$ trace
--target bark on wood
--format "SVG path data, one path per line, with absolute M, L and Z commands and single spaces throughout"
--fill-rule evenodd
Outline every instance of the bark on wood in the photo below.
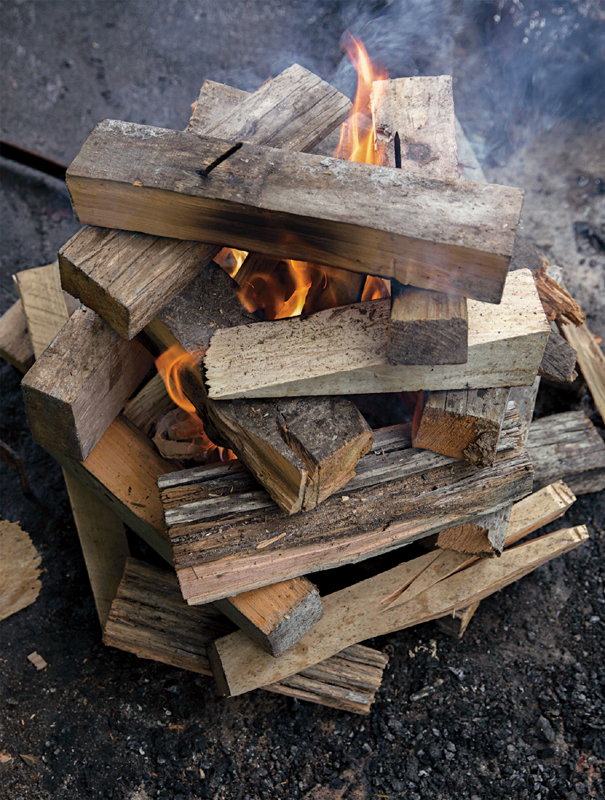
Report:
M 204 363 L 210 397 L 217 399 L 244 397 L 298 396 L 406 391 L 482 388 L 531 384 L 536 377 L 550 329 L 529 271 L 520 270 L 509 274 L 501 304 L 497 306 L 473 301 L 468 302 L 469 326 L 469 356 L 466 365 L 414 366 L 390 365 L 387 354 L 387 339 L 389 300 L 378 300 L 321 312 L 308 316 L 240 326 L 231 330 L 219 330 L 213 336 Z
M 563 334 L 573 349 L 577 351 L 577 362 L 587 383 L 594 401 L 603 421 L 605 422 L 605 355 L 586 324 L 577 327 L 563 323 L 561 327 Z
M 200 373 L 189 371 L 182 374 L 184 391 L 199 413 L 212 440 L 229 446 L 245 463 L 282 509 L 289 513 L 311 509 L 351 479 L 360 456 L 367 452 L 372 442 L 371 430 L 353 403 L 345 398 L 312 398 L 235 402 L 210 400 Z M 163 309 L 154 322 L 144 330 L 161 348 L 177 343 L 189 351 L 204 352 L 214 332 L 247 323 L 255 319 L 241 305 L 235 292 L 236 284 L 214 263 L 203 269 L 187 289 Z
M 213 639 L 233 630 L 233 624 L 211 605 L 192 608 L 187 606 L 180 594 L 177 581 L 174 574 L 129 558 L 104 634 L 104 643 L 132 653 L 140 657 L 151 659 L 206 675 L 211 675 L 206 649 Z M 380 652 L 364 646 L 355 645 L 300 673 L 263 688 L 269 691 L 356 713 L 368 714 L 389 658 Z
M 270 654 L 276 657 L 280 656 L 292 647 L 318 622 L 322 615 L 321 599 L 316 587 L 305 578 L 297 578 L 216 601 L 216 606 L 254 641 Z
M 39 577 L 41 558 L 37 552 L 28 534 L 20 528 L 19 524 L 5 520 L 0 520 L 0 621 L 30 605 L 37 599 L 42 585 Z
M 236 463 L 190 470 L 158 480 L 183 596 L 191 603 L 207 602 L 281 580 L 359 560 L 388 551 L 506 505 L 526 494 L 531 483 L 531 469 L 523 447 L 500 453 L 493 467 L 479 471 L 463 462 L 424 451 L 410 449 L 409 427 L 395 426 L 375 433 L 374 451 L 360 460 L 356 475 L 347 486 L 309 513 L 288 518 Z
M 199 173 L 232 149 L 232 141 L 107 120 L 97 126 L 68 170 L 67 182 L 76 216 L 80 222 L 190 240 L 203 240 L 279 257 L 293 258 L 390 278 L 405 283 L 496 303 L 500 302 L 522 204 L 522 191 L 508 187 L 476 184 L 464 181 L 444 182 L 419 178 L 398 170 L 245 144 L 204 178 Z
M 34 361 L 34 351 L 28 331 L 22 302 L 19 298 L 0 318 L 0 356 L 22 373 L 26 373 Z
M 412 561 L 324 598 L 324 617 L 299 643 L 297 647 L 278 659 L 274 659 L 239 632 L 218 639 L 209 651 L 210 662 L 220 690 L 225 694 L 239 695 L 267 682 L 282 679 L 327 657 L 346 646 L 373 636 L 382 635 L 445 615 L 461 605 L 475 602 L 504 587 L 546 562 L 582 544 L 589 537 L 584 525 L 550 534 L 505 552 L 500 559 L 481 559 L 466 569 L 451 575 L 408 601 L 386 603 L 395 588 L 409 582 Z
M 558 480 L 563 480 L 576 495 L 599 491 L 605 488 L 605 444 L 592 423 L 582 411 L 572 411 L 539 419 L 531 424 L 527 445 L 528 450 L 534 469 L 534 490 Z
M 412 442 L 414 446 L 465 460 L 478 467 L 484 467 L 493 464 L 507 407 L 510 390 L 506 387 L 497 389 L 486 389 L 430 392 L 425 395 L 424 400 L 420 395 L 412 428 Z
M 138 341 L 124 341 L 92 310 L 82 308 L 74 313 L 23 380 L 22 387 L 27 417 L 35 442 L 62 455 L 82 461 L 87 457 L 154 363 L 152 356 Z
M 87 488 L 75 477 L 64 469 L 64 476 L 80 542 L 84 556 L 100 624 L 104 628 L 123 573 L 126 561 L 130 554 L 124 524 L 113 511 L 101 502 L 93 492 Z
M 180 292 L 220 250 L 219 242 L 211 245 L 169 238 L 90 228 L 84 228 L 61 249 L 59 257 L 64 285 L 103 317 L 122 337 L 133 338 L 169 300 Z M 210 82 L 203 87 L 187 131 L 193 138 L 202 135 L 300 150 L 309 149 L 333 130 L 346 115 L 350 104 L 346 97 L 304 68 L 294 65 L 252 94 Z
M 570 382 L 576 379 L 577 373 L 575 370 L 577 355 L 576 351 L 559 333 L 555 323 L 552 323 L 550 333 L 539 370 L 539 375 L 554 381 L 561 381 Z

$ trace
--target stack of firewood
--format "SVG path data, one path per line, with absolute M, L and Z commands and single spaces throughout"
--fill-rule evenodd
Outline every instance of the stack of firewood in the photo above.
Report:
M 513 255 L 523 192 L 487 183 L 455 118 L 450 77 L 383 81 L 372 114 L 381 167 L 330 157 L 350 104 L 346 97 L 305 69 L 295 65 L 251 94 L 207 81 L 185 133 L 113 121 L 99 123 L 66 174 L 75 215 L 85 226 L 60 250 L 58 263 L 15 275 L 20 299 L 0 321 L 0 353 L 24 372 L 23 395 L 33 437 L 62 464 L 106 643 L 139 655 L 214 676 L 223 694 L 233 695 L 259 688 L 367 714 L 387 663 L 384 655 L 360 642 L 435 618 L 461 636 L 480 600 L 587 539 L 585 526 L 555 532 L 511 548 L 512 543 L 563 514 L 579 493 L 605 488 L 605 445 L 583 413 L 569 413 L 531 422 L 541 374 L 564 382 L 575 379 L 576 353 L 598 404 L 605 397 L 602 353 L 586 329 L 581 311 L 545 266 L 532 249 Z M 306 260 L 311 278 L 297 316 L 273 319 L 240 303 L 243 287 L 281 275 L 284 259 Z M 373 430 L 353 399 L 371 394 L 378 409 L 386 393 L 405 393 L 414 414 Z M 173 569 L 161 569 L 130 557 L 124 525 L 142 537 Z M 361 300 L 369 275 L 391 281 L 391 296 Z M 343 568 L 359 561 L 366 568 L 364 580 Z M 226 247 L 244 250 L 239 271 Z

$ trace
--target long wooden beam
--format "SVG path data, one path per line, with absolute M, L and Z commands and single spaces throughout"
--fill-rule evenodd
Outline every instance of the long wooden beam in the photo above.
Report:
M 394 278 L 404 283 L 497 303 L 501 300 L 524 193 L 510 187 L 476 184 L 466 181 L 428 181 L 398 170 L 243 143 L 236 151 L 232 141 L 194 135 L 106 119 L 97 126 L 66 173 L 76 219 L 85 223 L 183 239 L 202 241 Z
M 247 397 L 280 397 L 425 390 L 433 391 L 524 385 L 532 384 L 538 371 L 550 328 L 529 270 L 518 270 L 508 275 L 501 304 L 497 306 L 475 301 L 468 301 L 469 331 L 468 362 L 463 365 L 405 366 L 389 364 L 387 351 L 389 300 L 378 300 L 321 312 L 304 317 L 257 323 L 216 331 L 203 361 L 210 397 L 216 399 Z

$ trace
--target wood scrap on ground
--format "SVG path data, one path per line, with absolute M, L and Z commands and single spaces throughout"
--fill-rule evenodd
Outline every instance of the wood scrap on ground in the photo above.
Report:
M 37 599 L 42 585 L 40 579 L 40 567 L 41 559 L 34 546 L 29 535 L 21 529 L 19 523 L 4 520 L 0 520 L 0 620 L 5 619 L 32 604 Z

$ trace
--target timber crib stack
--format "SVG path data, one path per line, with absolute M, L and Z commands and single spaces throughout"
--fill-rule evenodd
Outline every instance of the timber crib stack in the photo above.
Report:
M 519 250 L 513 258 L 523 193 L 513 188 L 487 184 L 454 115 L 450 77 L 399 79 L 375 84 L 371 99 L 377 164 L 358 164 L 332 155 L 351 102 L 318 77 L 295 64 L 252 94 L 208 81 L 202 89 L 186 132 L 177 132 L 110 120 L 99 123 L 66 174 L 75 217 L 86 225 L 59 251 L 57 263 L 15 275 L 19 299 L 0 321 L 0 353 L 25 374 L 22 391 L 33 437 L 61 463 L 106 643 L 147 658 L 214 676 L 222 694 L 235 695 L 259 688 L 359 713 L 368 713 L 388 659 L 362 641 L 434 619 L 459 636 L 482 599 L 587 539 L 585 526 L 563 529 L 518 545 L 518 540 L 564 514 L 579 493 L 605 488 L 605 445 L 588 419 L 576 411 L 531 422 L 540 376 L 569 381 L 575 379 L 576 343 L 588 335 L 582 315 L 562 286 Z M 579 364 L 596 396 L 605 397 L 603 367 L 591 338 Z M 164 569 L 131 557 L 125 525 L 163 557 Z M 383 428 L 370 426 L 396 394 L 399 415 Z M 283 259 L 307 262 L 302 291 Z M 269 288 L 262 302 L 251 303 L 249 289 Z M 270 287 L 285 287 L 281 311 Z M 362 561 L 366 579 L 349 566 Z

